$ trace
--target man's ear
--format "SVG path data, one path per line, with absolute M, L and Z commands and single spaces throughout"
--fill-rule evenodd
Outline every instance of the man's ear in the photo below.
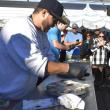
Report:
M 42 12 L 43 17 L 50 15 L 49 14 L 49 12 L 45 9 L 43 9 Z

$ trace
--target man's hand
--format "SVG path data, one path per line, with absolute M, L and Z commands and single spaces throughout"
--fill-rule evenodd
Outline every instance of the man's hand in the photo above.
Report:
M 79 45 L 81 42 L 80 41 L 76 41 L 75 44 L 75 45 Z
M 105 41 L 104 40 L 100 40 L 97 45 L 99 47 L 101 47 L 105 45 Z
M 68 51 L 72 48 L 70 46 L 66 46 L 66 50 Z
M 74 45 L 69 45 L 67 51 L 73 50 L 72 49 L 76 46 Z

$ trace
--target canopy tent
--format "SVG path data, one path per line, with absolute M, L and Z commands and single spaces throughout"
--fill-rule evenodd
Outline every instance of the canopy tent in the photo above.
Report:
M 9 7 L 0 7 L 0 27 L 3 27 L 8 20 L 15 17 L 23 17 L 28 16 L 32 13 L 34 9 L 32 8 L 23 8 Z
M 105 28 L 109 30 L 110 30 L 110 16 L 107 16 L 105 19 Z
M 99 6 L 103 8 L 102 5 L 94 5 L 89 5 L 89 3 L 85 4 L 78 4 L 72 3 L 74 4 L 70 3 L 72 4 L 65 3 L 64 8 L 65 6 L 65 11 L 67 15 L 71 22 L 70 26 L 73 22 L 74 22 L 78 24 L 79 28 L 80 27 L 84 26 L 85 28 L 92 29 L 100 28 L 104 27 L 108 29 L 109 31 L 110 29 L 110 19 L 108 15 L 107 17 L 107 13 L 104 9 L 98 10 L 93 9 L 92 10 L 93 6 L 96 8 L 100 7 Z M 0 27 L 4 27 L 3 26 L 7 20 L 14 17 L 19 17 L 17 16 L 21 17 L 28 16 L 33 12 L 34 8 L 30 7 L 32 8 L 27 7 L 29 8 L 24 7 L 26 8 L 18 7 L 20 8 L 14 7 L 0 7 Z M 90 7 L 92 6 L 92 8 Z
M 87 3 L 86 7 L 82 10 L 67 10 L 69 9 L 65 10 L 67 14 L 67 15 L 71 22 L 71 25 L 74 21 L 74 23 L 78 24 L 79 27 L 83 26 L 84 27 L 90 29 L 94 29 L 101 28 L 105 26 L 105 28 L 110 29 L 109 23 L 110 23 L 109 17 L 107 16 L 107 12 L 104 10 L 95 10 L 91 9 L 88 3 Z
M 104 27 L 105 23 L 105 20 L 104 20 L 106 17 L 107 16 L 105 11 L 104 10 L 100 11 L 96 11 L 90 8 L 89 4 L 87 4 L 86 8 L 82 11 L 83 15 L 83 22 L 82 20 L 83 24 L 82 24 L 85 28 L 92 29 L 100 28 Z

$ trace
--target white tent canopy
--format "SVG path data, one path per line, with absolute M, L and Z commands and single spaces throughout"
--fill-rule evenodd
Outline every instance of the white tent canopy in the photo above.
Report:
M 15 8 L 9 7 L 0 7 L 0 27 L 3 27 L 6 22 L 10 19 L 16 17 L 23 17 L 28 16 L 32 13 L 34 9 L 32 8 L 17 8 L 13 7 Z
M 106 16 L 106 12 L 102 11 L 101 12 L 100 14 L 99 11 L 95 11 L 89 7 L 89 5 L 88 3 L 85 9 L 84 9 L 82 13 L 83 13 L 83 26 L 90 29 L 100 28 L 104 27 L 105 23 L 104 20 L 107 15 Z
M 109 30 L 110 30 L 110 16 L 107 16 L 105 19 L 105 28 Z
M 110 20 L 107 19 L 108 15 L 107 17 L 107 12 L 103 10 L 95 10 L 91 9 L 88 3 L 87 2 L 86 8 L 85 8 L 82 10 L 67 10 L 69 9 L 65 10 L 67 14 L 69 19 L 70 19 L 71 23 L 75 22 L 76 23 L 77 23 L 79 27 L 84 26 L 85 28 L 92 29 L 101 28 L 105 26 L 106 24 L 107 26 L 110 22 L 109 23 Z M 109 30 L 110 28 L 110 27 L 106 26 Z M 106 23 L 107 21 L 107 24 Z
M 81 10 L 77 9 L 65 9 L 65 11 L 67 15 L 71 22 L 70 26 L 73 22 L 74 22 L 78 24 L 79 27 L 84 26 L 85 28 L 92 29 L 100 28 L 104 27 L 108 29 L 109 31 L 110 29 L 110 18 L 108 15 L 107 17 L 107 12 L 103 10 L 95 10 L 91 9 L 91 6 L 90 8 L 89 3 L 87 3 L 86 8 L 82 9 L 84 10 L 79 9 Z M 12 7 L 14 8 L 10 7 L 0 7 L 0 27 L 4 27 L 3 26 L 7 20 L 14 17 L 19 17 L 17 16 L 21 17 L 28 16 L 32 13 L 34 9 L 32 8 L 16 8 Z

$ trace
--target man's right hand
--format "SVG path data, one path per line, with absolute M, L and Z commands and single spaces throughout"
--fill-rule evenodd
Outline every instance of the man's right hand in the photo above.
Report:
M 66 46 L 66 49 L 67 51 L 70 50 L 70 46 Z
M 73 49 L 75 46 L 76 45 L 69 45 L 67 50 L 69 51 Z
M 69 63 L 69 72 L 68 73 L 69 75 L 80 79 L 84 77 L 85 75 L 86 77 L 87 72 L 87 68 L 86 68 L 88 64 L 84 62 L 72 62 L 74 63 Z
M 80 41 L 76 41 L 75 44 L 76 45 L 80 44 Z

